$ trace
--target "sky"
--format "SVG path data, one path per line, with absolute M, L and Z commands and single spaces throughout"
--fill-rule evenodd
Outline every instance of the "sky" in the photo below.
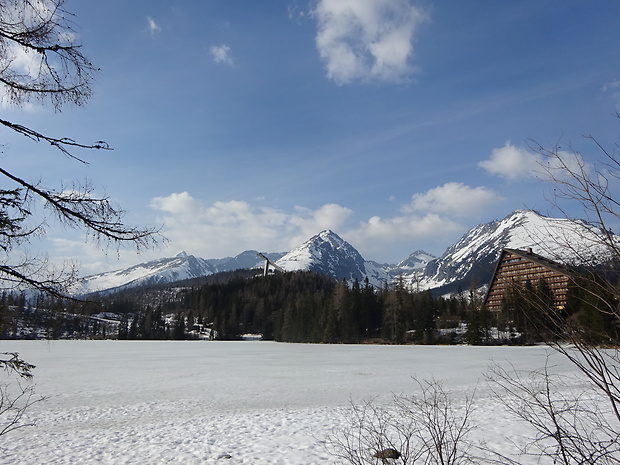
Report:
M 51 260 L 76 259 L 85 275 L 118 268 L 184 251 L 203 258 L 224 258 L 250 249 L 268 252 L 285 252 L 328 228 L 353 245 L 368 260 L 394 264 L 420 248 L 438 256 L 474 225 L 506 217 L 514 210 L 528 208 L 552 214 L 552 185 L 540 179 L 540 155 L 533 148 L 538 145 L 578 151 L 589 167 L 601 154 L 586 134 L 612 149 L 618 140 L 620 101 L 620 1 L 525 1 L 295 0 L 248 1 L 232 0 L 66 0 L 65 8 L 73 14 L 75 40 L 99 70 L 91 100 L 84 106 L 55 109 L 30 103 L 18 109 L 2 100 L 3 117 L 45 133 L 88 143 L 104 139 L 114 150 L 75 153 L 89 162 L 85 165 L 17 135 L 1 132 L 3 168 L 50 187 L 86 179 L 126 211 L 126 224 L 160 228 L 167 240 L 154 250 L 106 249 L 87 241 L 82 233 L 51 226 L 42 243 Z

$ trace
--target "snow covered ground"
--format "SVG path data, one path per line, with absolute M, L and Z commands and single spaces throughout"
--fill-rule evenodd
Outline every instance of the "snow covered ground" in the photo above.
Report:
M 376 397 L 378 402 L 388 402 L 393 394 L 412 393 L 417 389 L 412 377 L 422 380 L 437 379 L 456 395 L 476 389 L 475 435 L 502 451 L 509 451 L 511 441 L 519 441 L 524 428 L 491 403 L 484 376 L 491 361 L 521 369 L 535 369 L 545 365 L 548 350 L 540 347 L 389 346 L 304 345 L 263 342 L 57 341 L 0 341 L 0 351 L 17 351 L 26 360 L 35 364 L 36 392 L 49 398 L 32 407 L 29 414 L 37 420 L 37 426 L 16 431 L 0 439 L 0 464 L 7 464 L 269 464 L 294 465 L 339 463 L 325 449 L 323 441 L 326 435 L 343 425 L 351 401 L 360 402 Z M 551 360 L 557 372 L 572 373 L 572 367 L 554 354 Z

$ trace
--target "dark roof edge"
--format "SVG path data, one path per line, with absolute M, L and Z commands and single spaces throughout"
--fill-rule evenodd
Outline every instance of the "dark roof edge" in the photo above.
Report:
M 577 274 L 576 270 L 572 269 L 572 268 L 562 264 L 549 259 L 533 252 L 530 249 L 526 251 L 518 249 L 512 249 L 506 248 L 502 250 L 511 253 L 525 259 L 530 260 L 548 268 L 552 269 L 557 272 L 564 275 L 571 276 Z M 499 266 L 499 259 L 498 264 Z M 501 254 L 500 257 L 501 260 Z

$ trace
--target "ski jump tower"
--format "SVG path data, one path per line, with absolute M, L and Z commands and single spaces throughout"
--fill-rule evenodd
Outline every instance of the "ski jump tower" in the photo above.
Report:
M 268 257 L 263 254 L 259 252 L 256 254 L 261 257 L 265 262 L 264 267 L 264 276 L 268 275 L 269 268 L 270 264 L 274 269 L 279 271 L 281 272 L 285 272 L 285 270 L 271 261 Z

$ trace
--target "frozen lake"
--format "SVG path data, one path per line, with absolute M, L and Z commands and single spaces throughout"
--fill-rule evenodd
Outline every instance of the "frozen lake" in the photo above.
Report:
M 157 464 L 162 463 L 195 464 L 337 464 L 324 448 L 322 438 L 341 424 L 351 401 L 359 402 L 377 397 L 379 402 L 390 400 L 393 393 L 413 393 L 417 386 L 411 379 L 442 381 L 446 389 L 458 393 L 476 391 L 476 419 L 481 427 L 477 434 L 500 445 L 516 432 L 508 419 L 503 419 L 484 402 L 490 396 L 483 377 L 491 361 L 525 370 L 541 368 L 547 361 L 548 349 L 539 347 L 396 346 L 311 345 L 264 342 L 79 341 L 0 341 L 0 352 L 16 351 L 27 361 L 38 366 L 34 371 L 37 394 L 47 396 L 46 400 L 33 406 L 29 413 L 37 420 L 37 426 L 19 430 L 0 439 L 0 464 Z M 572 367 L 553 354 L 551 361 L 556 372 L 572 372 Z

